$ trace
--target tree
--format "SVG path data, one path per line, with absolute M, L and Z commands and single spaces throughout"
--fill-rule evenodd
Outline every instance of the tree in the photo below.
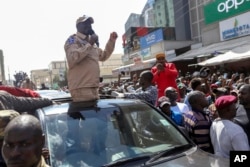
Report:
M 15 79 L 14 84 L 15 87 L 20 87 L 21 84 L 23 80 L 27 77 L 28 77 L 27 73 L 22 71 L 18 71 L 20 72 L 15 72 L 15 74 L 13 75 Z

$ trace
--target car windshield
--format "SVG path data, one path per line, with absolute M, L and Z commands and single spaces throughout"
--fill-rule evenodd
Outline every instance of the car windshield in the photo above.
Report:
M 170 122 L 153 108 L 147 105 L 140 103 L 135 105 L 117 104 L 112 105 L 112 107 L 87 109 L 58 114 L 50 114 L 45 117 L 45 127 L 50 155 L 51 166 L 61 167 L 66 166 L 78 166 L 82 165 L 89 166 L 99 166 L 121 160 L 134 158 L 147 155 L 152 156 L 159 152 L 173 148 L 178 146 L 187 145 L 189 142 Z M 68 104 L 64 104 L 65 107 L 63 109 L 68 108 Z M 62 107 L 57 109 L 61 111 Z

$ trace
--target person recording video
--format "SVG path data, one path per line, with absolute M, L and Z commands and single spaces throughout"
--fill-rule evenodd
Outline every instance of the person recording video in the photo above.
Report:
M 77 33 L 70 36 L 66 41 L 64 47 L 65 52 L 68 65 L 68 71 L 67 75 L 69 90 L 71 94 L 73 102 L 89 101 L 93 101 L 99 99 L 99 95 L 98 92 L 99 86 L 100 70 L 98 61 L 106 61 L 110 57 L 114 50 L 115 46 L 116 40 L 118 36 L 116 32 L 111 32 L 109 39 L 106 44 L 105 49 L 103 50 L 99 48 L 98 36 L 91 27 L 94 22 L 94 18 L 84 15 L 76 20 L 76 25 Z

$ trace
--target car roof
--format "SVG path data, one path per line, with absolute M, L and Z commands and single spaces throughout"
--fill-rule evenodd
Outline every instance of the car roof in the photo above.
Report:
M 43 108 L 42 111 L 44 114 L 45 115 L 50 115 L 66 113 L 69 111 L 70 106 L 76 106 L 76 110 L 82 111 L 87 110 L 98 110 L 106 108 L 110 108 L 112 107 L 134 105 L 139 104 L 143 104 L 147 103 L 143 101 L 138 99 L 100 99 L 94 102 L 94 105 L 88 105 L 92 103 L 86 102 L 80 102 L 74 103 L 71 101 L 64 101 L 61 103 L 56 104 L 49 106 Z
M 35 92 L 39 94 L 41 97 L 46 98 L 47 98 L 56 102 L 68 102 L 72 101 L 71 94 L 67 92 L 59 90 L 53 90 L 49 89 L 51 90 L 36 90 Z M 110 95 L 107 95 L 99 94 L 100 99 L 115 99 L 115 97 Z
M 57 102 L 70 101 L 71 99 L 71 94 L 63 91 L 57 90 L 38 90 L 34 91 L 37 92 L 41 97 L 45 98 L 49 98 L 49 99 Z

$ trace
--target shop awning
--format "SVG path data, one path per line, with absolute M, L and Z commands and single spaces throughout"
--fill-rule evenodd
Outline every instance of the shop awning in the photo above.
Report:
M 244 45 L 249 44 L 250 40 L 250 36 L 245 36 L 247 37 L 242 37 L 237 39 L 215 43 L 210 45 L 195 49 L 190 50 L 181 55 L 180 55 L 175 58 L 170 60 L 170 62 L 180 61 L 184 61 L 191 60 L 198 57 L 203 57 L 213 55 L 213 54 L 216 55 L 216 53 L 224 53 L 237 47 Z
M 247 59 L 250 59 L 250 49 L 249 47 L 249 51 L 242 53 L 238 53 L 231 51 L 229 51 L 224 54 L 219 55 L 215 57 L 209 59 L 202 62 L 198 63 L 198 65 L 203 66 L 212 66 L 222 64 L 235 62 L 240 61 Z

